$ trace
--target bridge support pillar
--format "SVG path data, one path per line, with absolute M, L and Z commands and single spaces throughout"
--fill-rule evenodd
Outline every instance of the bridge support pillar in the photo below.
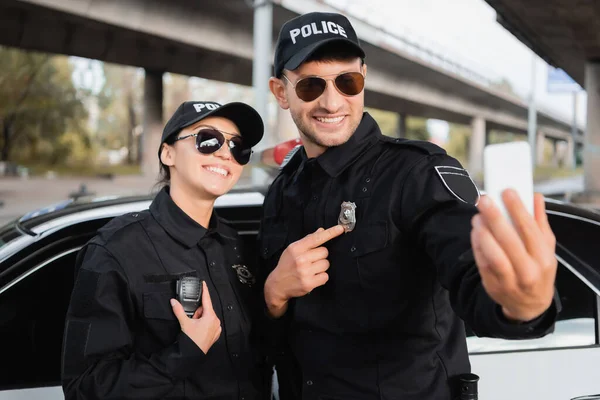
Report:
M 595 201 L 600 202 L 600 163 L 600 113 L 597 112 L 600 108 L 600 62 L 588 62 L 585 69 L 585 87 L 587 94 L 587 127 L 584 138 L 584 152 L 583 156 L 584 168 L 584 189 L 586 193 L 595 199 Z
M 407 127 L 407 114 L 403 112 L 399 113 L 398 114 L 398 122 L 397 133 L 397 137 L 402 138 L 406 137 Z
M 163 122 L 163 84 L 162 79 L 163 73 L 159 71 L 154 71 L 146 69 L 145 71 L 143 108 L 143 139 L 142 146 L 143 150 L 142 165 L 142 171 L 145 177 L 151 178 L 158 177 L 159 167 L 157 156 L 162 134 Z
M 486 126 L 486 122 L 484 118 L 478 116 L 473 118 L 471 123 L 472 131 L 469 149 L 469 164 L 468 169 L 471 176 L 477 181 L 481 181 L 483 176 L 483 151 L 486 144 L 486 139 L 487 133 Z
M 562 166 L 566 168 L 575 168 L 575 155 L 574 157 L 575 149 L 575 144 L 573 136 L 569 136 L 566 141 L 566 148 Z
M 546 136 L 543 132 L 539 131 L 537 132 L 536 141 L 536 158 L 534 161 L 534 167 L 539 166 L 544 164 L 544 155 L 546 140 Z

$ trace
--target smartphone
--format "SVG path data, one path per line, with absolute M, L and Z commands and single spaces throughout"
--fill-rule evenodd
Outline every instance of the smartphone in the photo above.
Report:
M 484 186 L 485 194 L 490 197 L 500 209 L 504 216 L 510 220 L 501 196 L 504 190 L 510 188 L 516 191 L 528 212 L 533 215 L 534 190 L 533 183 L 533 171 L 531 149 L 530 145 L 526 142 L 519 141 L 499 144 L 489 145 L 484 148 Z

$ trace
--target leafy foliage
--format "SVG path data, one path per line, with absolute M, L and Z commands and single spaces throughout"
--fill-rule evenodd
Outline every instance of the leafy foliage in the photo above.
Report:
M 0 161 L 42 161 L 52 164 L 69 160 L 74 146 L 85 152 L 91 147 L 86 128 L 87 113 L 82 100 L 85 94 L 75 88 L 72 81 L 72 68 L 67 58 L 0 47 Z

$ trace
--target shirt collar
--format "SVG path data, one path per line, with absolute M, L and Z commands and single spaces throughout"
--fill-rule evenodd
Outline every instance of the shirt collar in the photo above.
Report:
M 151 213 L 159 224 L 169 235 L 182 244 L 189 248 L 194 247 L 206 234 L 216 233 L 222 236 L 228 236 L 223 229 L 225 228 L 216 215 L 214 211 L 211 216 L 208 229 L 205 228 L 190 217 L 173 201 L 169 193 L 169 187 L 167 186 L 158 193 L 149 208 Z
M 339 146 L 329 148 L 321 155 L 317 159 L 320 166 L 329 176 L 336 177 L 352 164 L 361 154 L 375 143 L 377 136 L 381 134 L 376 122 L 366 111 L 359 125 L 354 133 L 347 142 Z

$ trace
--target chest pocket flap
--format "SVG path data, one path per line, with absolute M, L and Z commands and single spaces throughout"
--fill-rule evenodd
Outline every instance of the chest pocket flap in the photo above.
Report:
M 362 226 L 358 227 L 354 233 L 354 240 L 350 250 L 353 257 L 358 257 L 366 255 L 370 253 L 378 251 L 384 248 L 388 245 L 388 238 L 387 221 L 378 221 L 374 222 L 369 222 Z

